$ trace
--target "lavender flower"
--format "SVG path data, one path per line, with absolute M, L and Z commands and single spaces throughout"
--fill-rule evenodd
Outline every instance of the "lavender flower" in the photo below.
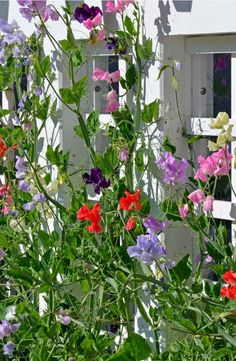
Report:
M 24 192 L 29 192 L 30 190 L 30 185 L 28 181 L 26 180 L 20 180 L 19 183 L 19 187 L 18 189 Z
M 1 247 L 0 249 L 0 260 L 1 262 L 4 258 L 6 254 L 5 253 L 2 249 Z
M 17 0 L 19 4 L 19 5 L 24 6 L 19 9 L 22 16 L 28 20 L 30 23 L 31 21 L 33 16 L 37 14 L 38 13 L 45 22 L 49 19 L 54 20 L 56 20 L 55 21 L 59 19 L 59 16 L 56 11 L 54 11 L 52 7 L 50 5 L 46 5 L 46 0 L 35 0 L 31 1 L 27 0 Z
M 4 355 L 13 356 L 13 354 L 15 346 L 12 342 L 9 342 L 3 346 L 4 354 Z
M 22 111 L 22 110 L 24 107 L 25 103 L 27 99 L 27 96 L 25 95 L 24 94 L 18 105 L 18 111 Z
M 147 232 L 150 233 L 158 233 L 164 230 L 170 223 L 169 221 L 165 221 L 161 222 L 157 221 L 155 218 L 150 215 L 148 215 L 148 217 L 143 221 L 143 225 L 147 228 Z
M 8 23 L 4 20 L 0 18 L 0 30 L 4 33 L 9 34 L 14 32 L 14 29 L 18 29 L 19 27 L 16 21 L 14 19 L 11 24 Z
M 18 172 L 19 171 L 23 172 L 27 170 L 27 168 L 25 164 L 25 162 L 23 158 L 19 156 L 16 156 L 17 160 L 16 159 L 15 168 L 16 168 Z
M 157 166 L 164 171 L 164 182 L 168 184 L 172 184 L 173 185 L 177 183 L 185 183 L 187 179 L 186 176 L 186 170 L 188 166 L 188 162 L 184 159 L 180 160 L 176 160 L 174 156 L 171 153 L 167 152 L 165 154 L 160 160 L 156 161 Z
M 122 161 L 127 161 L 129 158 L 129 152 L 127 148 L 126 147 L 122 147 L 120 150 L 119 155 L 119 160 Z
M 24 210 L 29 211 L 33 211 L 34 210 L 36 206 L 35 202 L 29 202 L 23 205 Z
M 100 194 L 100 189 L 103 188 L 108 188 L 110 185 L 110 180 L 105 178 L 103 178 L 101 169 L 96 167 L 94 168 L 92 168 L 91 171 L 90 176 L 88 173 L 84 173 L 82 177 L 86 183 L 87 184 L 92 184 L 94 188 L 94 190 L 96 194 Z
M 60 318 L 60 322 L 64 325 L 68 325 L 71 321 L 71 317 L 67 315 L 62 316 Z
M 33 200 L 38 202 L 42 202 L 42 203 L 46 201 L 45 195 L 43 193 L 39 193 L 35 195 L 34 194 Z
M 99 7 L 95 6 L 95 7 L 93 6 L 89 7 L 86 3 L 82 3 L 84 4 L 80 7 L 75 8 L 74 17 L 79 23 L 82 23 L 88 19 L 94 20 L 93 19 L 100 13 L 102 16 L 102 12 Z
M 37 96 L 41 96 L 43 92 L 41 87 L 37 87 L 34 91 L 34 94 Z
M 161 245 L 159 240 L 156 235 L 152 234 L 147 234 L 145 235 L 143 234 L 137 237 L 137 245 L 135 246 L 128 247 L 127 251 L 130 257 L 134 257 L 140 260 L 149 265 L 156 259 L 157 259 L 166 254 L 166 252 L 163 246 Z

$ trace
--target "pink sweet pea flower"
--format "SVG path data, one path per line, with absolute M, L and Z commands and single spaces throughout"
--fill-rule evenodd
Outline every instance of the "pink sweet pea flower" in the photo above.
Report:
M 118 70 L 112 73 L 110 73 L 110 78 L 113 83 L 118 82 L 120 79 L 120 70 Z
M 213 207 L 214 197 L 210 195 L 211 196 L 207 196 L 206 200 L 204 201 L 203 206 L 204 211 L 208 213 L 209 212 L 213 212 Z
M 110 91 L 107 95 L 106 98 L 108 102 L 106 105 L 105 110 L 107 112 L 112 112 L 116 111 L 119 107 L 120 104 L 119 103 L 116 99 L 117 94 L 115 90 Z
M 134 0 L 117 0 L 117 4 L 116 5 L 111 1 L 107 1 L 105 5 L 106 5 L 106 12 L 109 13 L 114 13 L 123 12 L 130 4 L 134 3 Z
M 106 31 L 107 30 L 103 29 L 97 33 L 98 39 L 101 41 L 105 40 L 106 35 Z
M 102 80 L 109 82 L 107 83 L 111 83 L 111 81 L 110 76 L 108 71 L 105 72 L 101 69 L 97 67 L 96 67 L 93 74 L 93 80 L 96 81 L 104 81 Z
M 205 200 L 205 196 L 203 191 L 200 189 L 198 189 L 193 192 L 189 194 L 187 198 L 191 200 L 194 203 L 198 205 Z
M 93 19 L 88 18 L 87 20 L 83 21 L 84 26 L 89 30 L 91 30 L 95 27 L 99 25 L 101 25 L 102 21 L 102 16 L 99 12 Z
M 180 214 L 183 219 L 186 218 L 189 210 L 188 204 L 184 204 L 183 206 L 178 206 L 178 209 Z

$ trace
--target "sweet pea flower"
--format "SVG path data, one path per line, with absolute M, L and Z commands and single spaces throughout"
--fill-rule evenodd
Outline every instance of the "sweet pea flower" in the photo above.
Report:
M 86 173 L 84 173 L 82 177 L 86 184 L 92 184 L 95 192 L 96 194 L 100 194 L 101 187 L 102 188 L 109 188 L 110 186 L 110 180 L 106 178 L 103 177 L 101 169 L 97 167 L 93 168 L 92 167 L 90 174 Z
M 119 70 L 109 74 L 109 72 L 107 71 L 104 72 L 103 70 L 97 67 L 96 67 L 93 74 L 93 80 L 96 81 L 105 81 L 110 84 L 113 82 L 114 83 L 119 81 L 120 79 L 120 72 Z
M 19 10 L 22 16 L 28 20 L 30 23 L 33 17 L 33 16 L 37 14 L 41 17 L 44 22 L 48 21 L 50 19 L 54 21 L 56 21 L 59 19 L 59 15 L 57 13 L 51 6 L 52 5 L 46 5 L 46 0 L 31 0 L 33 1 L 25 0 L 17 0 L 20 6 L 22 6 Z
M 21 180 L 19 181 L 19 185 L 18 189 L 24 192 L 29 192 L 30 190 L 30 186 L 29 181 L 25 180 Z
M 126 147 L 122 147 L 120 150 L 119 155 L 119 159 L 120 161 L 124 161 L 124 162 L 128 160 L 129 158 L 129 152 L 127 148 Z
M 3 346 L 4 355 L 13 356 L 13 354 L 15 346 L 12 342 L 9 342 Z
M 89 30 L 91 30 L 102 23 L 102 16 L 99 12 L 94 18 L 95 19 L 88 19 L 84 21 L 83 20 L 83 25 Z
M 109 92 L 108 93 L 106 97 L 106 98 L 108 102 L 106 105 L 105 110 L 107 112 L 111 112 L 111 113 L 116 111 L 119 107 L 120 105 L 118 101 L 116 100 L 117 94 L 115 90 L 113 90 Z
M 105 5 L 106 5 L 106 12 L 109 13 L 114 13 L 123 12 L 130 4 L 134 3 L 134 0 L 117 0 L 116 4 L 115 4 L 111 1 L 107 1 Z
M 216 118 L 217 119 L 210 118 L 210 122 L 209 127 L 212 129 L 222 129 L 223 126 L 228 124 L 229 122 L 229 115 L 225 112 L 219 112 Z
M 165 183 L 174 185 L 177 183 L 185 183 L 187 179 L 186 175 L 186 171 L 188 166 L 188 163 L 186 159 L 176 160 L 175 158 L 170 152 L 166 152 L 161 158 L 160 160 L 156 161 L 156 163 L 157 167 L 163 170 L 164 174 L 164 181 Z
M 34 210 L 36 206 L 35 202 L 29 202 L 23 205 L 24 210 L 29 211 L 33 211 Z
M 16 160 L 17 158 L 15 165 L 15 169 L 16 167 L 17 171 L 19 171 L 23 172 L 27 170 L 27 167 L 26 167 L 24 159 L 19 156 L 16 156 Z
M 203 204 L 203 208 L 206 213 L 210 213 L 213 212 L 213 207 L 214 197 L 210 195 L 208 196 L 207 197 Z
M 166 252 L 156 235 L 152 234 L 148 234 L 146 235 L 141 235 L 137 237 L 137 242 L 136 246 L 132 246 L 128 247 L 127 251 L 130 257 L 134 257 L 140 260 L 149 265 L 151 265 L 153 261 L 157 259 L 166 254 Z
M 39 193 L 35 195 L 34 194 L 33 200 L 39 202 L 43 203 L 44 202 L 46 201 L 46 198 L 44 194 L 43 193 Z
M 163 231 L 170 223 L 169 221 L 165 221 L 161 222 L 157 221 L 153 216 L 149 215 L 148 216 L 143 222 L 143 225 L 147 228 L 147 232 L 150 233 L 158 233 Z
M 204 201 L 205 200 L 205 196 L 203 191 L 200 189 L 198 189 L 188 195 L 187 198 L 191 200 L 194 203 L 198 205 Z
M 66 325 L 68 325 L 71 321 L 71 317 L 67 315 L 60 315 L 60 318 L 59 316 L 61 324 Z
M 125 229 L 129 231 L 133 229 L 134 227 L 135 229 L 136 224 L 135 220 L 131 217 L 132 218 L 129 218 L 125 226 Z
M 6 254 L 5 253 L 2 249 L 1 247 L 0 249 L 0 260 L 1 262 L 4 258 Z
M 186 218 L 189 210 L 188 204 L 184 204 L 183 206 L 178 206 L 178 209 L 180 214 L 183 219 Z

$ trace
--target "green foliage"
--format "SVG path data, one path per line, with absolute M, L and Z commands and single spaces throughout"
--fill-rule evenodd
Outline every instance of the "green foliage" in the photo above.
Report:
M 157 99 L 151 103 L 147 105 L 144 105 L 144 108 L 142 114 L 142 118 L 143 122 L 148 123 L 150 123 L 154 121 L 157 121 L 159 117 L 159 109 L 160 101 Z

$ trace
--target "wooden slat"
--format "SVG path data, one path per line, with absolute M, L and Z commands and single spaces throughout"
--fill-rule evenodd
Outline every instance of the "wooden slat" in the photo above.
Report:
M 193 135 L 212 136 L 216 136 L 220 133 L 220 129 L 211 129 L 209 126 L 209 118 L 198 118 L 192 117 L 188 123 L 187 121 L 186 127 L 186 131 L 188 135 Z M 236 137 L 236 119 L 230 119 L 230 124 L 231 124 L 235 125 L 233 128 L 232 133 L 232 137 Z
M 236 203 L 234 203 L 226 201 L 215 200 L 213 206 L 214 211 L 213 212 L 213 217 L 217 219 L 220 219 L 234 221 L 236 218 Z

